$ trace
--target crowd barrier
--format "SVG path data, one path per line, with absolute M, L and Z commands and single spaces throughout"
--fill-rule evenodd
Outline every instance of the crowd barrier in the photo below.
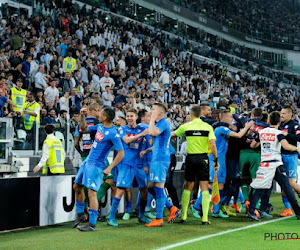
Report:
M 4 179 L 0 179 L 0 195 L 2 202 L 2 206 L 0 206 L 1 221 L 0 226 L 0 231 L 37 226 L 44 226 L 57 224 L 76 220 L 75 219 L 76 212 L 75 205 L 75 194 L 72 186 L 75 178 L 75 175 L 63 175 L 59 176 L 48 176 Z M 183 171 L 176 171 L 174 174 L 174 183 L 178 197 L 179 199 L 182 191 L 182 186 L 184 179 L 184 175 Z M 101 209 L 101 216 L 106 216 L 110 210 L 110 189 L 106 196 L 102 198 L 100 203 Z M 135 208 L 138 189 L 133 189 L 132 196 L 132 208 Z M 123 197 L 118 210 L 119 213 L 124 213 L 125 207 L 125 201 Z M 155 207 L 155 203 L 153 203 L 153 208 Z

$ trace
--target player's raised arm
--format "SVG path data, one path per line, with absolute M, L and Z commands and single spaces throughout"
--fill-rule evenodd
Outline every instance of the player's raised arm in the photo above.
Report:
M 85 108 L 82 108 L 80 111 L 80 122 L 79 126 L 80 126 L 82 132 L 85 133 L 83 132 L 88 132 L 89 130 L 87 125 L 85 119 L 87 115 L 87 111 L 89 111 Z
M 155 126 L 155 122 L 157 118 L 158 118 L 161 113 L 161 111 L 157 109 L 156 109 L 151 112 L 151 117 L 149 127 L 149 135 L 152 136 L 156 136 L 160 134 L 161 133 L 157 127 Z

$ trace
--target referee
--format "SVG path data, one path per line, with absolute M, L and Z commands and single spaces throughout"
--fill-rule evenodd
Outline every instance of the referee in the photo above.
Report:
M 192 105 L 190 109 L 191 122 L 181 125 L 176 131 L 172 132 L 172 136 L 181 136 L 185 134 L 187 143 L 187 147 L 186 151 L 187 155 L 186 160 L 185 179 L 184 188 L 182 196 L 182 208 L 181 223 L 185 223 L 187 219 L 187 212 L 191 193 L 195 181 L 199 180 L 202 194 L 202 206 L 203 208 L 202 225 L 209 225 L 208 216 L 209 202 L 210 204 L 208 187 L 209 181 L 209 169 L 208 154 L 212 153 L 214 158 L 214 166 L 215 170 L 218 170 L 217 153 L 217 149 L 215 143 L 216 138 L 212 126 L 200 119 L 201 107 L 198 105 Z

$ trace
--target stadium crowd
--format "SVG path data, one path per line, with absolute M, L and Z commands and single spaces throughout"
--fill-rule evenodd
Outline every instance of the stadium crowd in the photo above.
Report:
M 23 15 L 18 16 L 10 15 L 1 21 L 1 87 L 3 98 L 1 105 L 3 109 L 2 116 L 8 116 L 21 115 L 12 112 L 10 105 L 5 104 L 5 97 L 12 97 L 11 88 L 16 86 L 18 81 L 22 89 L 33 93 L 40 110 L 41 123 L 57 123 L 59 117 L 65 118 L 65 114 L 73 115 L 80 111 L 81 107 L 97 102 L 115 107 L 119 114 L 125 115 L 126 110 L 130 107 L 149 110 L 150 105 L 156 102 L 165 103 L 168 107 L 168 118 L 172 124 L 172 128 L 176 128 L 185 121 L 189 105 L 195 103 L 209 103 L 211 108 L 232 105 L 236 105 L 236 112 L 241 113 L 249 111 L 255 107 L 261 107 L 269 111 L 278 110 L 283 105 L 289 104 L 293 107 L 297 119 L 300 102 L 298 91 L 294 88 L 286 88 L 282 83 L 273 83 L 255 75 L 243 72 L 231 72 L 221 65 L 213 65 L 206 62 L 196 63 L 191 54 L 186 51 L 193 46 L 186 41 L 185 46 L 182 51 L 168 46 L 167 39 L 159 30 L 151 31 L 144 27 L 99 13 L 97 17 L 85 14 L 95 13 L 95 10 L 77 9 L 67 1 L 62 5 L 57 8 L 58 17 L 37 15 L 29 20 Z
M 299 22 L 299 6 L 297 9 L 295 1 L 290 0 L 284 2 L 279 0 L 275 1 L 226 1 L 210 1 L 202 0 L 204 1 L 171 0 L 174 2 L 184 7 L 196 12 L 204 15 L 209 18 L 246 34 L 257 37 L 285 43 L 299 44 L 300 40 L 299 31 L 300 31 Z

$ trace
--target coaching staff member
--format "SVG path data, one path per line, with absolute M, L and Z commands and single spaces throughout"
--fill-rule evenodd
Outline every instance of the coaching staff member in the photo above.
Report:
M 192 105 L 190 109 L 191 122 L 181 125 L 176 131 L 172 132 L 172 136 L 181 136 L 185 134 L 187 143 L 186 154 L 187 152 L 186 162 L 185 177 L 184 190 L 182 196 L 182 209 L 181 222 L 185 223 L 187 219 L 187 212 L 190 199 L 190 194 L 196 180 L 200 181 L 200 186 L 202 193 L 202 206 L 203 208 L 202 225 L 209 225 L 208 216 L 209 203 L 210 203 L 208 190 L 209 176 L 209 168 L 208 155 L 212 152 L 214 159 L 214 167 L 216 171 L 218 169 L 217 150 L 215 143 L 216 138 L 212 126 L 200 119 L 201 109 L 200 105 Z

